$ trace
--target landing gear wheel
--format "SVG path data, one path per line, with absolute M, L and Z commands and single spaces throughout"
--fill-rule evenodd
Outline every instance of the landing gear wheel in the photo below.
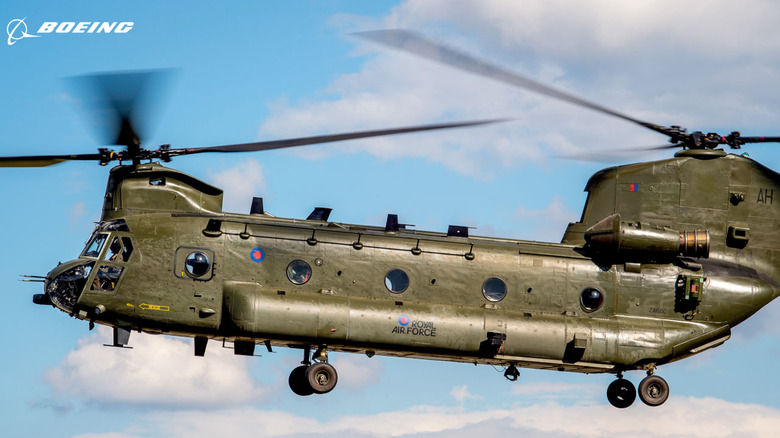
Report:
M 639 397 L 647 406 L 658 406 L 664 403 L 668 398 L 670 390 L 667 382 L 661 377 L 653 375 L 649 375 L 640 382 L 639 389 Z
M 338 378 L 337 373 L 334 367 L 327 363 L 315 363 L 306 370 L 306 376 L 308 384 L 314 393 L 323 394 L 331 391 L 336 385 Z
M 292 370 L 288 380 L 291 390 L 296 394 L 300 396 L 307 396 L 312 394 L 315 392 L 309 383 L 306 374 L 308 367 L 310 366 L 302 365 Z
M 609 385 L 607 389 L 607 396 L 608 400 L 614 407 L 623 409 L 632 405 L 636 398 L 637 393 L 635 386 L 629 381 L 622 378 L 618 378 Z

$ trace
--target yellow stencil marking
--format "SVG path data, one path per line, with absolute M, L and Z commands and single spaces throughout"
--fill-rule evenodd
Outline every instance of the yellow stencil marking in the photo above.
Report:
M 144 310 L 168 311 L 170 311 L 170 307 L 169 306 L 161 305 L 156 305 L 143 303 L 138 306 L 138 307 Z

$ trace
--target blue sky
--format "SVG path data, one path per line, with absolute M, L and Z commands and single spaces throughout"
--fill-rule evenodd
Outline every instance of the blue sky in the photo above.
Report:
M 6 0 L 0 6 L 0 23 L 25 17 L 30 34 L 46 21 L 133 21 L 134 29 L 123 35 L 50 34 L 0 45 L 0 151 L 2 155 L 91 153 L 101 144 L 66 78 L 99 71 L 174 69 L 167 89 L 150 110 L 146 146 L 194 147 L 447 121 L 509 117 L 513 122 L 475 129 L 419 134 L 263 153 L 179 158 L 172 166 L 226 189 L 226 210 L 248 212 L 252 195 L 264 196 L 266 209 L 277 216 L 304 217 L 316 206 L 333 207 L 332 220 L 380 225 L 391 211 L 419 229 L 445 230 L 449 223 L 477 227 L 472 233 L 558 242 L 567 223 L 579 219 L 587 177 L 606 165 L 565 160 L 555 157 L 585 151 L 661 145 L 666 139 L 635 126 L 354 39 L 350 32 L 395 27 L 415 30 L 547 83 L 644 120 L 724 133 L 739 129 L 746 135 L 778 135 L 780 115 L 780 6 L 768 0 L 739 5 L 729 1 L 413 1 L 249 2 L 95 1 L 51 2 Z M 76 257 L 98 218 L 108 169 L 85 163 L 69 163 L 41 169 L 2 169 L 2 261 L 0 275 L 6 312 L 0 323 L 4 382 L 0 397 L 0 428 L 7 437 L 87 437 L 326 436 L 467 436 L 504 433 L 546 436 L 771 436 L 780 426 L 780 400 L 775 365 L 780 359 L 780 302 L 774 302 L 734 331 L 734 337 L 722 347 L 659 369 L 673 389 L 671 399 L 660 408 L 612 409 L 603 394 L 612 377 L 522 370 L 520 381 L 510 384 L 492 367 L 340 354 L 332 359 L 340 374 L 339 387 L 326 397 L 299 398 L 287 389 L 287 374 L 299 361 L 298 352 L 282 350 L 259 358 L 237 357 L 213 343 L 204 359 L 193 358 L 188 340 L 134 334 L 127 352 L 100 347 L 111 335 L 30 301 L 41 285 L 17 282 L 20 274 L 43 275 L 57 263 Z M 776 145 L 751 146 L 751 156 L 774 170 L 780 168 Z M 624 157 L 624 162 L 668 157 L 663 154 Z M 642 373 L 627 376 L 637 384 Z

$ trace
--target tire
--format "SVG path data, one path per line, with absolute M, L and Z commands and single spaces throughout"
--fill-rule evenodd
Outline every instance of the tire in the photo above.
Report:
M 640 382 L 639 389 L 639 397 L 647 406 L 659 406 L 667 400 L 670 392 L 668 384 L 664 379 L 659 376 L 652 375 L 646 377 Z
M 614 381 L 607 387 L 607 398 L 612 406 L 622 409 L 626 408 L 632 405 L 636 398 L 637 394 L 636 389 L 630 381 L 621 378 Z
M 336 386 L 338 379 L 337 373 L 334 367 L 327 363 L 315 363 L 306 370 L 306 377 L 308 384 L 312 389 L 314 393 L 323 394 L 331 391 Z
M 294 393 L 300 396 L 307 396 L 313 394 L 314 392 L 308 381 L 306 374 L 308 368 L 305 364 L 293 369 L 290 375 L 288 381 L 290 388 Z

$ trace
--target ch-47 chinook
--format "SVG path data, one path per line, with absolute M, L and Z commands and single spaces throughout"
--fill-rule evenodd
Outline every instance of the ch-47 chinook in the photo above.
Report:
M 779 175 L 749 158 L 718 149 L 722 144 L 738 150 L 744 143 L 780 141 L 780 137 L 743 137 L 736 131 L 724 137 L 644 122 L 551 88 L 404 31 L 362 32 L 361 37 L 629 121 L 670 137 L 669 148 L 681 149 L 670 159 L 607 168 L 593 175 L 585 187 L 588 197 L 580 220 L 569 225 L 560 244 L 470 236 L 466 227 L 451 226 L 447 233 L 420 231 L 405 226 L 392 214 L 383 227 L 329 222 L 329 209 L 318 208 L 305 220 L 275 217 L 265 212 L 260 199 L 254 200 L 250 215 L 222 212 L 222 190 L 161 164 L 176 156 L 209 152 L 246 152 L 483 123 L 467 122 L 203 148 L 142 148 L 132 122 L 133 101 L 108 98 L 118 118 L 115 144 L 126 147 L 118 152 L 101 149 L 95 154 L 4 157 L 0 162 L 3 167 L 45 166 L 65 161 L 121 162 L 110 171 L 100 223 L 77 259 L 56 266 L 44 278 L 44 293 L 33 296 L 36 303 L 53 306 L 81 320 L 113 327 L 113 347 L 126 347 L 132 331 L 193 337 L 195 356 L 204 356 L 209 338 L 232 343 L 237 355 L 253 355 L 257 345 L 302 348 L 304 360 L 289 376 L 290 388 L 298 395 L 329 393 L 336 385 L 337 374 L 327 355 L 334 351 L 489 364 L 505 367 L 505 378 L 517 381 L 519 367 L 617 375 L 606 391 L 609 402 L 620 409 L 630 406 L 637 396 L 651 407 L 667 401 L 670 386 L 655 372 L 657 367 L 723 344 L 733 328 L 779 295 L 780 217 L 773 197 L 780 194 Z M 634 369 L 648 372 L 637 388 L 622 375 Z

